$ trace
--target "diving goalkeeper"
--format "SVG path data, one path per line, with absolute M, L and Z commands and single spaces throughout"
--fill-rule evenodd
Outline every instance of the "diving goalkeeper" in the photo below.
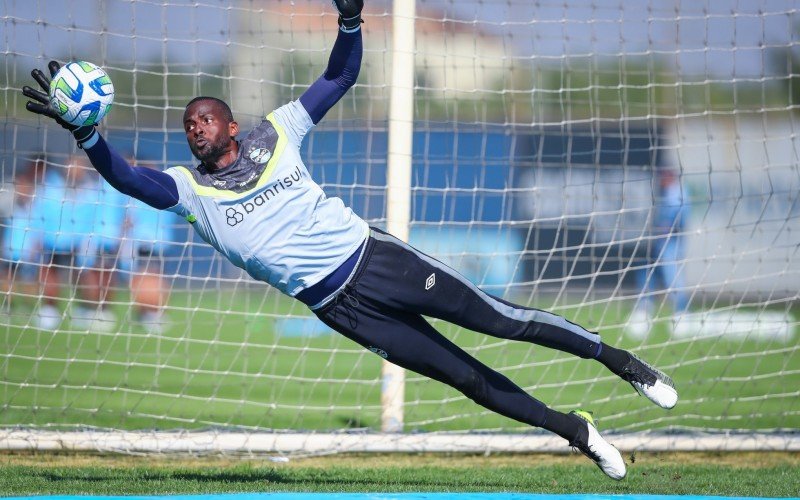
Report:
M 479 404 L 506 417 L 556 433 L 593 460 L 610 477 L 621 480 L 627 471 L 621 453 L 602 438 L 585 412 L 562 413 L 547 407 L 502 375 L 479 362 L 436 331 L 423 316 L 439 318 L 493 337 L 529 342 L 598 361 L 662 408 L 673 408 L 678 397 L 670 378 L 627 352 L 602 343 L 600 336 L 549 312 L 519 306 L 487 294 L 452 269 L 377 228 L 371 228 L 338 198 L 328 198 L 310 177 L 298 150 L 303 137 L 356 82 L 362 59 L 361 13 L 364 0 L 333 0 L 339 14 L 339 31 L 325 72 L 298 99 L 271 112 L 257 127 L 237 141 L 240 130 L 227 103 L 213 97 L 196 97 L 184 108 L 183 125 L 189 147 L 199 163 L 195 168 L 173 167 L 163 172 L 129 165 L 93 127 L 76 128 L 58 119 L 47 103 L 48 78 L 37 68 L 31 74 L 45 92 L 24 86 L 29 111 L 52 118 L 71 131 L 95 168 L 113 187 L 158 209 L 168 210 L 183 216 L 206 242 L 251 276 L 304 303 L 328 326 L 391 362 L 454 387 Z M 54 60 L 48 65 L 52 76 L 60 67 Z

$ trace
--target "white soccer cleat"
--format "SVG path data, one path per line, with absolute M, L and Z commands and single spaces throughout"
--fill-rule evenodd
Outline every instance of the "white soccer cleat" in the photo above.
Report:
M 150 311 L 144 311 L 139 315 L 138 320 L 149 335 L 160 335 L 164 333 L 167 325 L 167 321 L 162 312 Z
M 591 413 L 584 411 L 578 410 L 569 413 L 574 417 L 579 419 L 586 424 L 587 434 L 576 438 L 569 445 L 578 450 L 593 461 L 607 476 L 615 480 L 620 480 L 624 478 L 626 474 L 626 466 L 623 458 L 619 451 L 602 437 L 596 429 L 594 425 L 594 421 Z
M 83 331 L 89 331 L 101 333 L 109 333 L 113 331 L 116 325 L 116 317 L 112 312 L 105 309 L 92 309 L 82 306 L 74 306 L 72 310 L 71 321 L 73 328 Z
M 673 382 L 666 374 L 646 363 L 634 355 L 630 353 L 630 361 L 624 366 L 620 377 L 627 381 L 642 395 L 646 397 L 655 404 L 665 409 L 671 409 L 677 405 L 678 395 Z
M 62 319 L 61 312 L 55 306 L 48 304 L 42 304 L 39 309 L 35 318 L 35 324 L 39 329 L 51 331 L 56 329 L 60 324 Z
M 107 333 L 113 332 L 116 326 L 117 318 L 113 312 L 107 309 L 99 309 L 92 324 L 92 328 L 96 331 Z

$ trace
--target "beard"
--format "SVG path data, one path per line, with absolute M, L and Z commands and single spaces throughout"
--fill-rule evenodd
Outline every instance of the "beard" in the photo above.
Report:
M 190 145 L 190 148 L 194 156 L 203 163 L 209 165 L 213 165 L 218 158 L 223 155 L 225 151 L 230 144 L 231 140 L 229 137 L 220 137 L 216 142 L 208 142 L 201 152 L 199 151 L 195 145 Z

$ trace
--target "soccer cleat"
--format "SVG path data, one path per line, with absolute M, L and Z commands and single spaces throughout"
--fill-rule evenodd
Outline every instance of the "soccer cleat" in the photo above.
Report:
M 42 304 L 39 309 L 35 318 L 35 324 L 37 328 L 50 331 L 55 330 L 60 324 L 62 319 L 61 312 L 55 306 L 48 304 Z
M 646 397 L 657 405 L 665 409 L 671 409 L 677 404 L 678 396 L 673 381 L 666 374 L 646 363 L 634 355 L 629 353 L 630 357 L 629 362 L 623 367 L 620 377 L 628 382 L 642 395 Z
M 578 450 L 593 461 L 606 475 L 615 480 L 620 480 L 624 478 L 626 474 L 626 466 L 621 454 L 614 446 L 610 444 L 601 437 L 594 424 L 594 420 L 590 412 L 579 410 L 571 411 L 569 415 L 579 419 L 586 425 L 586 433 L 581 433 L 568 444 Z
M 138 320 L 144 328 L 147 333 L 151 335 L 159 335 L 163 334 L 167 326 L 167 322 L 162 312 L 160 311 L 144 311 L 138 316 Z
M 71 323 L 72 327 L 78 330 L 85 331 L 90 331 L 102 333 L 109 333 L 113 331 L 116 325 L 116 317 L 112 312 L 102 308 L 96 309 L 92 309 L 82 306 L 74 306 L 72 310 Z

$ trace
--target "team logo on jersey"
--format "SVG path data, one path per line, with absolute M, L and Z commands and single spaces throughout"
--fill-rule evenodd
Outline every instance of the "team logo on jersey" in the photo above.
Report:
M 425 291 L 429 290 L 434 286 L 436 282 L 435 277 L 435 273 L 433 273 L 426 279 L 425 286 Z
M 271 151 L 266 148 L 254 148 L 256 147 L 250 149 L 248 156 L 252 161 L 258 164 L 263 164 L 268 162 L 271 157 Z
M 240 223 L 244 220 L 244 214 L 231 207 L 226 210 L 226 216 L 228 225 L 233 227 Z

